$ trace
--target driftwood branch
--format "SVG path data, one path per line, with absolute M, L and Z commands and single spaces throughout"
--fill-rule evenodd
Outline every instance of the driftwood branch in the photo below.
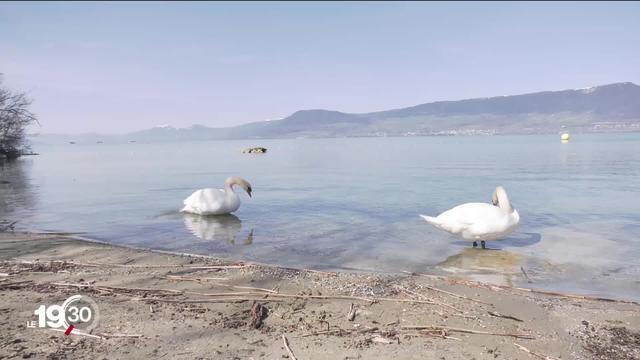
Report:
M 277 294 L 279 292 L 269 289 L 255 287 L 224 284 L 218 284 L 214 283 L 210 285 L 222 287 L 240 289 L 260 291 L 269 293 L 273 294 Z M 229 280 L 226 278 L 209 278 L 205 277 L 205 278 L 194 277 L 174 276 L 169 275 L 165 277 L 170 280 L 191 281 L 199 282 L 202 280 Z
M 514 342 L 513 344 L 521 350 L 529 354 L 544 360 L 560 360 L 557 358 L 553 357 L 534 352 L 523 346 Z
M 289 346 L 288 341 L 285 335 L 283 333 L 282 337 L 284 345 L 291 359 L 292 360 L 297 360 L 297 359 L 292 351 Z
M 348 312 L 347 316 L 347 320 L 350 321 L 354 321 L 355 319 L 356 314 L 356 310 L 353 303 L 351 303 L 349 312 Z
M 0 289 L 18 289 L 29 285 L 34 282 L 30 280 L 25 280 L 25 281 L 5 282 L 4 281 L 1 285 L 0 283 Z
M 102 336 L 104 338 L 139 338 L 144 336 L 141 334 L 126 334 L 116 333 L 112 334 L 106 333 L 101 333 L 100 336 Z
M 396 288 L 406 293 L 427 300 L 422 300 L 434 305 L 438 305 L 449 308 L 457 312 L 462 313 L 463 313 L 463 311 L 451 305 L 444 303 L 438 302 L 421 294 L 415 292 L 407 289 L 399 285 L 395 285 Z
M 479 300 L 467 297 L 468 296 L 461 295 L 451 292 L 444 290 L 428 285 L 424 285 L 425 288 L 438 292 L 440 292 L 454 297 L 463 299 L 478 303 L 489 305 L 493 305 L 492 304 Z
M 373 328 L 357 329 L 346 329 L 338 328 L 330 329 L 319 331 L 315 331 L 311 333 L 302 334 L 301 337 L 305 337 L 321 335 L 328 335 L 336 333 L 339 335 L 356 333 L 358 334 L 373 333 L 379 331 L 379 327 L 371 327 Z
M 520 268 L 520 269 L 524 276 L 527 281 L 527 283 L 532 283 L 533 281 L 532 282 L 525 270 L 521 265 Z
M 488 332 L 469 329 L 460 328 L 456 328 L 441 326 L 434 326 L 426 325 L 428 326 L 414 325 L 409 326 L 402 326 L 402 329 L 411 329 L 418 330 L 435 331 L 456 332 L 474 334 L 483 335 L 504 336 L 517 338 L 530 339 L 536 339 L 531 335 L 527 334 L 507 333 L 502 333 Z
M 83 336 L 93 338 L 102 340 L 104 338 L 100 336 L 86 333 L 78 331 L 78 330 L 75 329 L 69 334 L 74 335 Z M 59 332 L 63 332 L 63 333 L 67 330 L 63 329 L 54 329 L 50 328 L 47 330 Z
M 550 291 L 531 289 L 516 287 L 505 287 L 503 288 L 513 289 L 526 292 L 555 296 L 575 299 L 600 301 L 620 303 L 627 303 L 631 304 L 640 305 L 640 303 L 634 301 L 615 299 L 600 297 L 573 294 Z
M 130 268 L 187 268 L 196 270 L 219 269 L 240 269 L 245 268 L 250 266 L 242 264 L 230 265 L 201 265 L 179 264 L 151 264 L 147 265 L 141 264 L 125 264 L 103 263 L 93 263 L 67 262 L 76 266 L 95 267 L 107 267 Z
M 184 276 L 170 275 L 166 275 L 165 278 L 170 280 L 191 281 L 195 282 L 210 281 L 225 281 L 229 280 L 228 278 L 218 277 L 190 277 Z
M 499 317 L 509 319 L 520 322 L 522 322 L 524 321 L 516 317 L 508 315 L 504 315 L 496 312 L 488 311 L 488 314 L 495 317 Z
M 287 301 L 284 299 L 268 299 L 252 297 L 231 297 L 229 298 L 207 299 L 175 299 L 153 298 L 140 299 L 147 302 L 177 303 L 238 303 L 250 301 L 272 302 Z

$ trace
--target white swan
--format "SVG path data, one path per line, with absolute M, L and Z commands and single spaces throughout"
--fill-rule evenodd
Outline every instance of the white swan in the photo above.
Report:
M 225 182 L 224 189 L 215 189 L 211 188 L 201 189 L 196 191 L 183 201 L 184 206 L 181 212 L 186 212 L 201 215 L 217 215 L 228 214 L 237 210 L 240 206 L 240 199 L 233 189 L 233 185 L 237 185 L 243 188 L 251 198 L 252 189 L 250 184 L 244 179 L 237 177 L 228 177 Z
M 485 240 L 498 240 L 503 239 L 513 232 L 517 228 L 520 218 L 518 212 L 511 206 L 506 192 L 503 187 L 498 186 L 494 192 L 492 198 L 492 204 L 484 203 L 468 203 L 457 206 L 440 214 L 436 217 L 421 215 L 420 216 L 432 225 L 464 239 L 473 241 L 473 247 L 477 246 L 476 240 L 481 240 L 482 248 L 485 248 Z

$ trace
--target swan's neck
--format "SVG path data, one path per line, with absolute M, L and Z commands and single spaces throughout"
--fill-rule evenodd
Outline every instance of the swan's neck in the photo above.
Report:
M 499 207 L 504 210 L 508 213 L 513 213 L 514 210 L 505 191 L 501 188 L 495 192 L 493 196 L 497 197 Z
M 227 194 L 228 195 L 235 194 L 233 187 L 233 184 L 229 182 L 225 182 L 224 189 Z
M 515 211 L 514 210 L 506 194 L 502 194 L 504 195 L 503 197 L 499 199 L 499 207 L 509 213 L 513 213 Z

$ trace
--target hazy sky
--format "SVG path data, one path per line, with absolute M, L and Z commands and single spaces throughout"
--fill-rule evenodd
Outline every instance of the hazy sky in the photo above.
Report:
M 583 87 L 627 80 L 640 84 L 640 3 L 288 3 L 4 3 L 0 3 L 0 70 L 8 87 L 28 91 L 35 100 L 33 107 L 43 125 L 35 131 L 48 133 L 125 132 L 167 123 L 181 128 L 196 123 L 212 126 L 225 126 L 284 117 L 297 110 L 319 108 L 353 112 L 364 112 L 409 106 L 426 102 Z

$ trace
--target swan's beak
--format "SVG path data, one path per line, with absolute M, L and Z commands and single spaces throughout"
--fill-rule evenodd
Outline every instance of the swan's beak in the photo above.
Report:
M 247 193 L 250 198 L 252 197 L 252 190 L 250 186 L 247 190 Z

